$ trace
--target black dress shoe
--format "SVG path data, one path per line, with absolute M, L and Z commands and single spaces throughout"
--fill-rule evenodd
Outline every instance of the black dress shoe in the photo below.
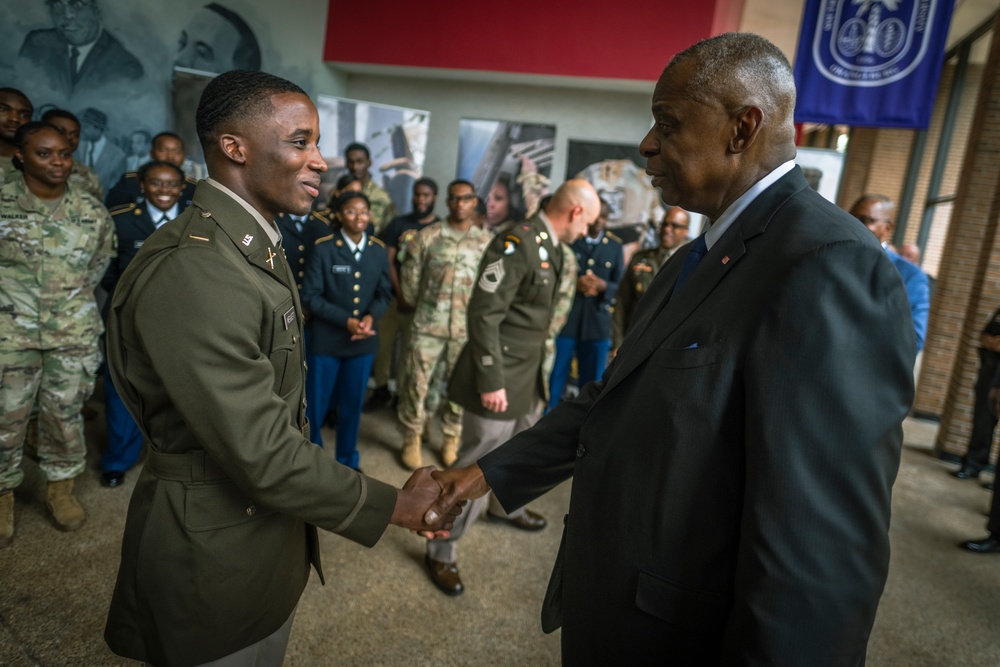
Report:
M 1000 553 L 1000 538 L 991 534 L 990 536 L 984 539 L 973 541 L 968 541 L 961 544 L 961 548 L 976 553 Z
M 325 416 L 324 424 L 327 428 L 334 429 L 336 426 L 338 418 L 338 409 L 329 409 Z
M 375 389 L 364 405 L 362 411 L 365 412 L 373 412 L 389 405 L 392 399 L 392 395 L 387 386 L 384 385 Z
M 539 514 L 530 510 L 526 510 L 521 516 L 512 518 L 502 517 L 487 512 L 489 519 L 495 521 L 504 522 L 525 531 L 538 531 L 544 529 L 548 522 Z
M 441 591 L 450 596 L 456 596 L 464 592 L 464 587 L 459 575 L 457 565 L 453 563 L 444 563 L 435 560 L 426 555 L 425 560 L 432 581 Z
M 123 485 L 124 483 L 125 472 L 121 471 L 106 471 L 102 473 L 101 480 L 102 486 L 109 488 L 115 488 Z
M 975 479 L 979 477 L 980 471 L 976 469 L 964 466 L 951 474 L 958 479 Z

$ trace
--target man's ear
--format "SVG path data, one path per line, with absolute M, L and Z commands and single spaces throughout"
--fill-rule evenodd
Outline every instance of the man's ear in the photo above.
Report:
M 218 140 L 218 144 L 223 154 L 234 163 L 242 165 L 246 163 L 247 153 L 247 147 L 245 139 L 237 135 L 229 134 L 222 134 Z
M 728 148 L 731 153 L 742 153 L 750 148 L 760 133 L 763 121 L 763 112 L 759 107 L 748 106 L 740 109 L 734 116 L 733 136 L 729 143 Z

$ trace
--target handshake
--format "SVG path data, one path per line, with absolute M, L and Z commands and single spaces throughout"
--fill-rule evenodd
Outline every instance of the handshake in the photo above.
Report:
M 401 489 L 397 489 L 397 498 L 390 523 L 410 530 L 429 539 L 448 537 L 455 520 L 468 500 L 484 496 L 490 489 L 481 470 L 476 463 L 464 468 L 441 470 L 428 466 L 416 470 Z

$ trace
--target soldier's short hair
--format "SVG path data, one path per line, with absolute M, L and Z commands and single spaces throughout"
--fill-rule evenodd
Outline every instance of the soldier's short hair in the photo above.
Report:
M 470 187 L 475 194 L 475 185 L 470 181 L 466 179 L 454 179 L 447 185 L 447 191 L 449 194 L 452 188 L 457 185 L 462 185 Z
M 427 187 L 432 191 L 435 196 L 438 194 L 438 186 L 436 182 L 432 179 L 428 177 L 421 177 L 415 181 L 413 188 L 414 192 L 418 186 L 423 186 Z
M 182 184 L 184 183 L 185 175 L 181 167 L 170 162 L 159 160 L 153 160 L 143 164 L 138 170 L 137 177 L 139 182 L 143 182 L 150 171 L 156 168 L 168 167 L 176 171 Z
M 333 204 L 334 204 L 333 209 L 335 212 L 343 210 L 346 204 L 355 199 L 361 198 L 370 208 L 370 200 L 366 195 L 360 192 L 352 191 L 347 191 L 340 195 Z
M 53 108 L 46 111 L 41 117 L 41 121 L 47 123 L 51 123 L 52 120 L 61 118 L 69 120 L 75 123 L 79 126 L 80 122 L 76 115 L 67 110 L 59 108 Z
M 12 142 L 16 150 L 23 151 L 28 139 L 39 132 L 46 130 L 52 130 L 59 134 L 59 136 L 64 137 L 62 130 L 54 125 L 43 121 L 30 121 L 18 127 L 13 136 Z M 24 171 L 24 165 L 15 155 L 12 159 L 12 163 L 15 168 L 20 171 Z
M 245 131 L 250 125 L 265 122 L 273 110 L 271 96 L 287 93 L 307 94 L 301 87 L 283 78 L 260 71 L 233 70 L 217 76 L 209 82 L 202 94 L 196 112 L 196 130 L 201 144 L 206 154 L 222 133 L 228 130 Z
M 157 143 L 161 138 L 169 137 L 174 139 L 178 141 L 183 149 L 185 145 L 183 138 L 178 134 L 172 131 L 163 131 L 158 133 L 152 137 L 150 145 L 155 147 Z
M 33 105 L 30 99 L 27 95 L 20 90 L 12 87 L 0 87 L 0 93 L 4 93 L 9 94 L 16 95 L 24 99 L 33 110 Z
M 368 148 L 365 144 L 358 142 L 352 142 L 345 147 L 343 154 L 346 157 L 350 152 L 355 151 L 363 151 L 366 157 L 370 160 L 370 152 Z

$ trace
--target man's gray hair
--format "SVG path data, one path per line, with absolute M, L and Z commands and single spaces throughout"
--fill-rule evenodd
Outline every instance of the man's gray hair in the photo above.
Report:
M 790 122 L 795 103 L 795 87 L 792 67 L 780 49 L 764 37 L 751 33 L 726 33 L 700 41 L 674 56 L 665 69 L 665 74 L 684 62 L 692 60 L 697 63 L 684 93 L 691 99 L 705 103 L 719 102 L 730 113 L 746 106 L 757 106 L 764 112 L 765 123 L 786 117 Z

